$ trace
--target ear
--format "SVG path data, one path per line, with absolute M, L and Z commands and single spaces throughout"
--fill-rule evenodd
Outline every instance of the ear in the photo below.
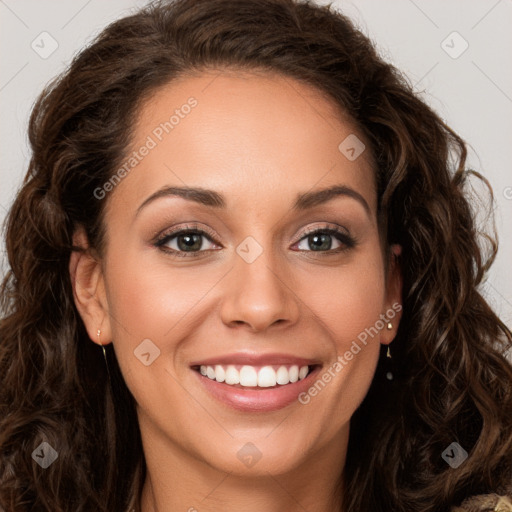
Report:
M 69 268 L 74 300 L 77 308 L 90 338 L 94 342 L 101 345 L 106 345 L 112 341 L 110 321 L 108 311 L 108 304 L 105 289 L 103 272 L 101 263 L 93 254 L 89 246 L 88 240 L 84 229 L 80 226 L 73 235 L 73 246 L 82 248 L 82 250 L 73 250 L 70 257 Z M 98 329 L 102 330 L 98 337 Z
M 385 310 L 383 313 L 386 319 L 385 321 L 386 325 L 381 331 L 380 342 L 385 345 L 389 345 L 395 337 L 397 332 L 403 308 L 402 303 L 402 274 L 399 259 L 402 249 L 400 245 L 395 244 L 390 247 L 390 259 L 387 272 Z M 391 329 L 388 328 L 388 323 L 391 327 Z

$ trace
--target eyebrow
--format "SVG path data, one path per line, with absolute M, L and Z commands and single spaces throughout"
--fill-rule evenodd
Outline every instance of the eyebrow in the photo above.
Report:
M 227 204 L 223 195 L 213 190 L 194 187 L 179 187 L 169 186 L 161 189 L 149 196 L 137 209 L 136 216 L 149 204 L 160 198 L 167 197 L 179 197 L 206 206 L 212 207 L 218 209 L 225 209 Z M 303 211 L 323 204 L 339 196 L 344 196 L 352 198 L 358 201 L 364 208 L 368 214 L 371 214 L 371 210 L 366 200 L 360 193 L 345 185 L 336 185 L 331 187 L 313 191 L 306 192 L 298 195 L 292 207 L 292 211 Z

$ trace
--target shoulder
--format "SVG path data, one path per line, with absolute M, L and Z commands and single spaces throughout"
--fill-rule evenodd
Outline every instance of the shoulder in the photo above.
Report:
M 460 506 L 455 506 L 451 508 L 450 512 L 512 512 L 512 496 L 508 495 L 488 494 L 482 494 L 469 497 L 462 502 Z

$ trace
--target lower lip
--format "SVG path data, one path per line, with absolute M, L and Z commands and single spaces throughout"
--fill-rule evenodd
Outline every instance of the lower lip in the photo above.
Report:
M 309 388 L 312 384 L 314 378 L 319 372 L 321 368 L 317 366 L 303 379 L 293 383 L 271 388 L 249 389 L 245 389 L 218 382 L 202 375 L 199 371 L 193 370 L 196 374 L 207 391 L 217 399 L 222 402 L 235 409 L 246 412 L 268 412 L 281 409 L 289 405 L 294 402 L 298 402 L 298 396 Z

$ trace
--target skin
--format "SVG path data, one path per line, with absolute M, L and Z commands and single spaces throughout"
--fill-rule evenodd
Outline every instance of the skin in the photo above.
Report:
M 273 74 L 224 72 L 190 75 L 159 89 L 143 105 L 138 116 L 131 150 L 139 148 L 158 125 L 193 95 L 199 103 L 109 194 L 105 218 L 107 241 L 102 258 L 73 253 L 70 265 L 76 303 L 93 343 L 113 344 L 125 380 L 136 401 L 148 473 L 142 497 L 142 511 L 225 511 L 228 502 L 230 510 L 281 512 L 285 510 L 330 511 L 342 507 L 342 493 L 336 485 L 344 466 L 349 432 L 349 420 L 369 389 L 379 357 L 379 344 L 390 344 L 397 332 L 400 314 L 393 319 L 393 329 L 382 329 L 306 406 L 297 402 L 274 412 L 253 413 L 234 410 L 207 394 L 189 366 L 190 362 L 239 351 L 262 353 L 282 352 L 320 360 L 326 369 L 350 348 L 352 341 L 402 298 L 400 273 L 395 264 L 385 265 L 386 247 L 378 232 L 377 199 L 370 145 L 354 123 L 317 90 L 292 79 Z M 152 243 L 156 235 L 174 227 L 184 230 L 187 223 L 197 223 L 199 229 L 211 229 L 216 239 L 203 238 L 200 257 L 173 257 Z M 167 185 L 211 188 L 225 196 L 226 209 L 203 206 L 179 197 L 162 197 L 136 210 L 149 196 Z M 291 208 L 297 194 L 340 184 L 349 187 L 365 198 L 369 211 L 355 198 L 342 194 L 326 203 L 298 213 Z M 342 252 L 332 252 L 345 245 L 332 236 L 331 255 L 325 248 L 317 252 L 304 234 L 306 228 L 320 228 L 343 227 L 358 243 Z M 337 147 L 349 134 L 355 134 L 368 148 L 355 161 L 349 161 Z M 133 353 L 143 339 L 151 339 L 161 354 L 147 367 Z M 264 251 L 250 264 L 237 254 L 236 247 L 250 235 Z M 253 467 L 245 467 L 236 454 L 248 442 L 255 444 L 262 456 Z M 74 243 L 88 246 L 83 231 L 77 230 Z M 177 237 L 166 246 L 179 249 Z

